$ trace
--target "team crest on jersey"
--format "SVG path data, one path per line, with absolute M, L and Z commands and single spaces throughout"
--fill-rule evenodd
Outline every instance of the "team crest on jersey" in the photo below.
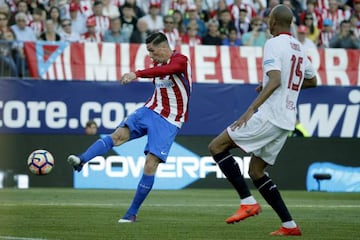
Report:
M 174 82 L 168 77 L 164 78 L 155 78 L 155 86 L 158 88 L 170 88 L 174 86 Z

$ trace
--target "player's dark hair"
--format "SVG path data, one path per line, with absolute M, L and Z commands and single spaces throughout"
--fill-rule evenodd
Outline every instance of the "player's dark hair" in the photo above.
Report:
M 165 34 L 164 34 L 160 32 L 155 32 L 148 36 L 146 40 L 146 44 L 152 43 L 154 45 L 159 45 L 160 43 L 167 42 L 168 40 Z

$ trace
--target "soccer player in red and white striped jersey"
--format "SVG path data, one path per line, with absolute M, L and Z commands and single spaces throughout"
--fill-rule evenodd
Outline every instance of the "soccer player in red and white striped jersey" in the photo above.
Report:
M 102 155 L 109 151 L 113 146 L 118 146 L 128 141 L 147 135 L 148 141 L 144 150 L 146 157 L 143 174 L 131 205 L 125 214 L 118 222 L 123 223 L 135 222 L 139 208 L 150 192 L 154 183 L 155 174 L 159 164 L 166 162 L 171 146 L 174 141 L 176 136 L 182 125 L 188 119 L 188 107 L 192 86 L 191 68 L 189 60 L 185 55 L 172 50 L 165 34 L 160 32 L 155 32 L 146 39 L 146 46 L 150 56 L 154 62 L 154 66 L 150 68 L 124 74 L 121 78 L 121 82 L 124 84 L 128 83 L 138 78 L 151 78 L 155 87 L 154 93 L 147 101 L 144 106 L 138 109 L 121 122 L 117 129 L 111 134 L 99 139 L 94 143 L 82 154 L 78 156 L 72 155 L 68 156 L 68 162 L 77 171 L 81 171 L 84 164 L 96 156 Z

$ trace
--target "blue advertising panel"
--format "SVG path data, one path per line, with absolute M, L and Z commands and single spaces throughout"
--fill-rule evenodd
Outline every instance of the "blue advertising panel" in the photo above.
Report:
M 147 141 L 146 136 L 141 138 L 133 140 L 117 147 L 112 147 L 115 153 L 105 157 L 99 156 L 91 160 L 85 165 L 80 173 L 74 171 L 74 188 L 88 188 L 111 189 L 136 189 L 143 172 L 143 168 L 145 161 L 145 156 L 143 151 Z M 159 165 L 156 174 L 156 180 L 153 187 L 154 189 L 173 190 L 182 189 L 202 179 L 204 179 L 210 174 L 215 174 L 217 179 L 225 179 L 225 177 L 211 156 L 201 156 L 193 152 L 188 148 L 176 142 L 172 146 L 167 159 L 166 163 Z M 250 178 L 247 173 L 249 168 L 250 156 L 245 156 L 241 157 L 235 156 L 235 158 L 246 179 Z
M 144 83 L 136 82 L 126 85 L 122 85 L 117 82 L 56 81 L 38 80 L 0 80 L 0 133 L 59 134 L 83 134 L 86 122 L 90 119 L 94 119 L 99 124 L 99 133 L 110 133 L 120 122 L 137 108 L 143 105 L 153 91 L 152 83 Z M 298 110 L 299 120 L 313 137 L 360 137 L 360 87 L 353 87 L 318 86 L 319 87 L 302 91 L 299 101 Z M 189 110 L 189 120 L 180 131 L 180 135 L 217 135 L 228 125 L 238 118 L 256 96 L 255 85 L 247 84 L 242 85 L 236 84 L 199 84 L 193 84 L 193 90 Z

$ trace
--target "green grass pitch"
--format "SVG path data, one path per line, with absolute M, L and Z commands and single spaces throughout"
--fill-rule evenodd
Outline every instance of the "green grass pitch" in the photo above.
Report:
M 141 208 L 138 217 L 138 222 L 134 223 L 118 224 L 117 220 L 123 215 L 133 197 L 134 191 L 112 190 L 82 190 L 51 188 L 36 188 L 24 190 L 10 189 L 0 189 L 0 239 L 38 240 L 43 239 L 85 240 L 100 239 L 108 240 L 113 239 L 143 239 L 147 240 L 176 239 L 190 240 L 197 239 L 215 240 L 236 239 L 275 239 L 280 237 L 267 235 L 272 231 L 277 229 L 280 225 L 279 219 L 256 191 L 252 190 L 255 196 L 262 205 L 263 209 L 261 214 L 236 224 L 227 225 L 224 220 L 237 209 L 239 201 L 235 192 L 229 189 L 216 190 L 200 189 L 189 189 L 177 191 L 167 191 L 153 190 Z M 347 239 L 351 240 L 360 239 L 360 193 L 338 193 L 291 191 L 282 191 L 283 196 L 294 218 L 303 230 L 302 239 L 324 240 Z

